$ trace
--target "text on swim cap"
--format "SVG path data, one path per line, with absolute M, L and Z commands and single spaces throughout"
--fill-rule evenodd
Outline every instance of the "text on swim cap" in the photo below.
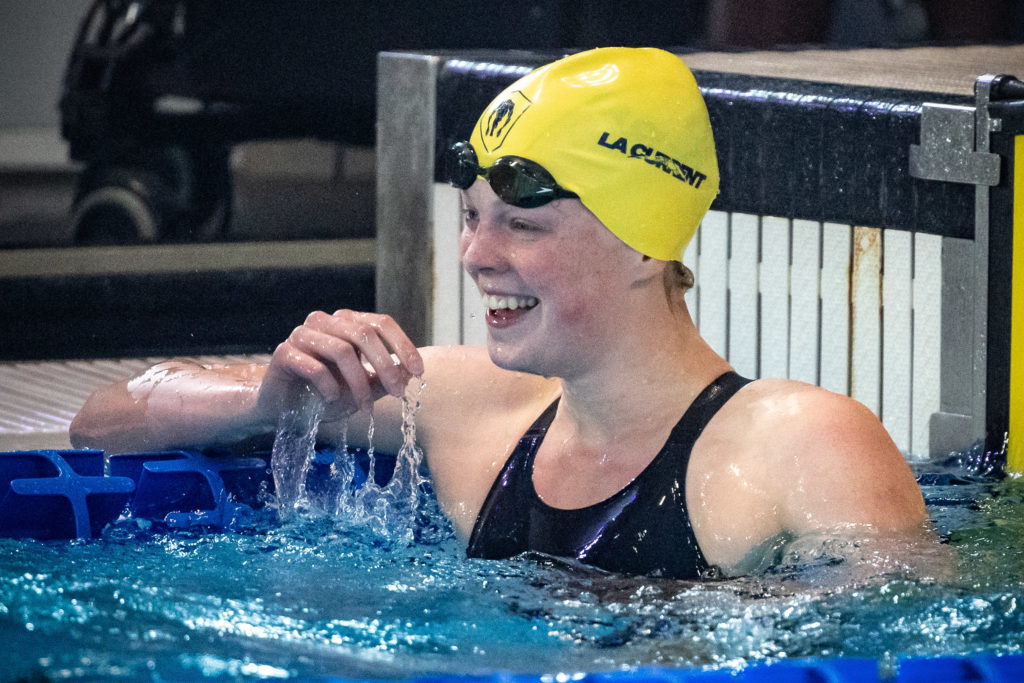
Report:
M 708 177 L 701 173 L 666 154 L 641 143 L 636 143 L 630 146 L 626 137 L 620 137 L 613 142 L 609 142 L 609 132 L 603 132 L 598 142 L 600 146 L 620 152 L 630 158 L 642 159 L 647 163 L 665 172 L 695 188 L 699 188 L 702 182 Z

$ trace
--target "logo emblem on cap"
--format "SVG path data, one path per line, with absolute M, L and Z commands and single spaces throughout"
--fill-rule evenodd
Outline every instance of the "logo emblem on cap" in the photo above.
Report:
M 493 153 L 500 148 L 505 141 L 509 133 L 532 103 L 521 91 L 514 91 L 505 99 L 492 108 L 486 117 L 480 120 L 479 131 L 485 150 L 489 153 Z

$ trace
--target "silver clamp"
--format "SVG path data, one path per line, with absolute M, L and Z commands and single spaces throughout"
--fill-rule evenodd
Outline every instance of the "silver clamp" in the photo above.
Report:
M 990 118 L 988 112 L 989 95 L 992 83 L 996 76 L 985 75 L 976 82 L 977 106 L 973 107 L 928 103 L 923 103 L 921 112 L 920 144 L 909 146 L 909 171 L 911 176 L 922 179 L 992 186 L 998 185 L 1000 177 L 1000 156 L 989 151 L 989 134 L 998 128 L 999 121 Z

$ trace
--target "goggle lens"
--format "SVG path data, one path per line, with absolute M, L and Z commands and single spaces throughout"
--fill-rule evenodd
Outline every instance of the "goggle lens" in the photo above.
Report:
M 536 208 L 556 199 L 579 197 L 575 194 L 559 186 L 551 175 L 538 163 L 519 157 L 511 156 L 499 157 L 492 166 L 485 168 L 479 166 L 475 151 L 469 142 L 457 142 L 449 149 L 446 160 L 446 172 L 450 183 L 460 189 L 468 189 L 478 177 L 483 177 L 495 193 L 503 202 L 519 208 Z

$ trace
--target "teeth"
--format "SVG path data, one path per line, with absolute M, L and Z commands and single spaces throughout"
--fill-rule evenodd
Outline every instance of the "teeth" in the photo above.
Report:
M 512 296 L 504 297 L 500 297 L 484 294 L 482 298 L 485 306 L 493 310 L 501 310 L 506 309 L 511 310 L 515 310 L 519 308 L 526 309 L 531 308 L 537 305 L 538 301 L 536 297 L 518 297 Z

